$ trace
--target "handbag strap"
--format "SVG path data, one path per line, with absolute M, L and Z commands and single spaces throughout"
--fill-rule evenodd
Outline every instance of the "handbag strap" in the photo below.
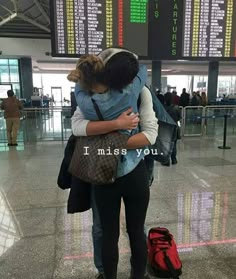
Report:
M 94 108 L 98 117 L 100 121 L 104 121 L 104 119 L 98 106 L 94 99 L 91 98 Z

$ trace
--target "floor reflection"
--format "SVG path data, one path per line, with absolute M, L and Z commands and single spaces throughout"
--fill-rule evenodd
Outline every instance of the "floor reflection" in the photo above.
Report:
M 178 248 L 185 248 L 219 244 L 230 243 L 236 243 L 236 235 L 230 235 L 227 225 L 229 199 L 228 192 L 196 192 L 192 193 L 178 193 L 178 232 L 177 239 L 179 243 Z
M 3 192 L 1 190 L 0 193 L 0 257 L 18 241 L 19 241 L 21 237 L 20 236 L 19 230 L 14 216 L 6 199 Z

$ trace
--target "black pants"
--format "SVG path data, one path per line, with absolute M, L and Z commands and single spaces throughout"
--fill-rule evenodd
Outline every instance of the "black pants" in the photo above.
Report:
M 149 199 L 149 189 L 147 171 L 143 159 L 136 168 L 130 173 L 116 180 L 115 183 L 110 185 L 96 186 L 94 190 L 95 192 L 95 198 L 101 221 L 103 236 L 102 256 L 105 275 L 106 279 L 117 279 L 117 268 L 119 256 L 118 248 L 118 244 L 120 229 L 120 216 L 121 198 L 123 198 L 125 208 L 127 232 L 129 236 L 132 261 L 132 267 L 133 279 L 143 279 L 146 267 L 147 259 L 147 251 L 146 238 L 144 234 L 144 226 Z

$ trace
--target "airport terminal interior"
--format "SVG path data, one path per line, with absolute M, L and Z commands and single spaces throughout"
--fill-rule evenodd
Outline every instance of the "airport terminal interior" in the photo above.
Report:
M 184 87 L 190 99 L 187 104 L 181 105 L 178 97 L 175 105 L 179 107 L 181 118 L 179 122 L 181 136 L 177 143 L 177 162 L 173 164 L 154 163 L 154 179 L 150 189 L 150 200 L 145 225 L 145 231 L 155 227 L 167 228 L 173 234 L 182 264 L 182 274 L 178 279 L 236 279 L 236 50 L 236 0 L 101 0 L 0 0 L 0 107 L 4 102 L 10 89 L 24 106 L 19 117 L 20 124 L 17 136 L 17 145 L 9 144 L 4 109 L 0 110 L 0 279 L 105 279 L 98 274 L 94 264 L 92 232 L 93 218 L 91 209 L 82 213 L 68 214 L 66 209 L 70 189 L 63 190 L 58 187 L 57 178 L 67 142 L 72 133 L 71 122 L 75 100 L 74 95 L 75 83 L 67 81 L 67 75 L 75 68 L 78 58 L 84 54 L 97 54 L 108 47 L 119 46 L 138 54 L 140 63 L 146 65 L 148 74 L 146 84 L 154 94 L 158 92 L 163 96 L 167 91 L 180 98 Z M 120 229 L 118 279 L 136 279 L 131 276 L 129 239 L 126 231 L 125 210 L 122 202 L 120 218 Z M 148 279 L 161 278 L 152 273 L 148 263 L 147 267 Z M 206 95 L 204 103 L 202 93 Z

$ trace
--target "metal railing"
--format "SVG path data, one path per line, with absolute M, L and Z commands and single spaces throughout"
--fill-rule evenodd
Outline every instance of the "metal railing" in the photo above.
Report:
M 182 126 L 182 135 L 187 136 L 214 136 L 223 135 L 224 118 L 224 114 L 228 116 L 228 135 L 236 135 L 236 106 L 208 106 L 204 107 L 200 106 L 192 107 L 194 106 L 189 106 L 182 109 L 182 118 L 181 122 Z
M 28 108 L 23 110 L 21 116 L 20 127 L 18 135 L 18 142 L 25 142 L 50 141 L 63 141 L 68 139 L 71 134 L 71 108 L 54 107 L 52 108 Z M 0 142 L 7 142 L 6 133 L 6 126 L 3 115 L 3 111 L 0 111 Z
M 21 122 L 18 137 L 18 141 L 21 142 L 56 141 L 64 141 L 68 139 L 71 134 L 71 107 L 50 107 L 48 108 L 27 108 L 22 111 Z M 236 106 L 208 106 L 204 107 L 200 106 L 189 106 L 184 108 L 180 107 L 182 116 L 181 123 L 181 130 L 182 136 L 216 136 L 223 135 L 224 114 L 228 114 L 228 124 L 227 131 L 228 135 L 236 135 Z M 0 143 L 6 143 L 7 141 L 5 121 L 3 115 L 3 111 L 0 111 Z

